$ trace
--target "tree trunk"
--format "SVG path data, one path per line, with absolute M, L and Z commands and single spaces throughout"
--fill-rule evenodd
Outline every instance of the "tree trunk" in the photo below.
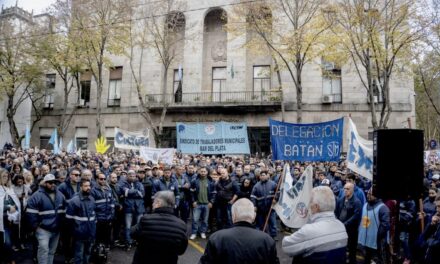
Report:
M 274 56 L 275 69 L 277 76 L 278 84 L 279 82 L 281 101 L 281 106 L 282 122 L 285 122 L 285 111 L 284 98 L 282 82 L 279 66 L 277 61 L 275 57 Z
M 96 80 L 97 84 L 97 103 L 96 107 L 97 111 L 96 122 L 97 132 L 97 136 L 98 138 L 101 137 L 102 133 L 101 128 L 101 97 L 103 88 L 102 77 L 102 65 L 101 63 L 98 67 L 98 80 Z
M 167 102 L 167 79 L 168 71 L 168 67 L 164 67 L 163 79 L 162 88 L 162 103 L 165 105 Z
M 18 132 L 14 118 L 15 114 L 14 105 L 14 97 L 12 96 L 8 96 L 8 101 L 7 116 L 9 127 L 12 143 L 15 147 L 20 147 L 21 140 Z
M 302 84 L 301 73 L 302 71 L 300 67 L 296 67 L 296 74 L 297 82 L 296 86 L 297 98 L 297 123 L 302 123 L 302 110 L 303 112 L 302 105 L 302 95 L 303 93 L 302 88 Z

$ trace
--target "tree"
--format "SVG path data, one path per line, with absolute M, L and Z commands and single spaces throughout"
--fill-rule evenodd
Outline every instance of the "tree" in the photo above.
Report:
M 161 137 L 163 130 L 163 125 L 169 103 L 170 98 L 167 98 L 168 92 L 168 73 L 170 67 L 177 57 L 183 55 L 179 53 L 178 44 L 182 45 L 185 38 L 185 18 L 182 12 L 178 12 L 181 8 L 180 4 L 174 0 L 165 0 L 160 2 L 156 1 L 146 2 L 150 4 L 149 9 L 144 9 L 138 14 L 144 18 L 132 25 L 130 32 L 130 52 L 128 56 L 130 60 L 130 67 L 133 79 L 135 84 L 140 105 L 140 114 L 146 121 L 153 133 L 156 146 L 160 146 Z M 162 108 L 161 115 L 157 123 L 152 120 L 150 105 L 144 99 L 146 93 L 142 77 L 142 73 L 144 56 L 147 51 L 151 52 L 162 66 L 162 74 L 161 97 Z
M 429 139 L 440 139 L 440 50 L 440 0 L 433 0 L 431 5 L 425 3 L 422 14 L 419 18 L 418 25 L 424 28 L 424 35 L 422 41 L 418 42 L 415 49 L 415 58 L 413 68 L 415 75 L 416 108 L 417 122 L 417 126 L 425 131 L 425 142 L 429 142 Z
M 421 37 L 421 28 L 411 24 L 417 13 L 414 0 L 341 0 L 336 3 L 333 10 L 327 14 L 328 21 L 333 24 L 332 31 L 337 37 L 341 49 L 345 50 L 358 76 L 367 92 L 372 120 L 373 129 L 386 128 L 392 111 L 390 96 L 390 82 L 396 74 L 396 67 L 400 68 L 409 63 L 411 56 L 411 45 Z M 379 99 L 379 104 L 375 104 L 375 96 Z M 378 121 L 377 110 L 380 112 Z
M 330 25 L 324 23 L 323 14 L 326 1 L 320 0 L 274 0 L 272 1 L 259 1 L 259 3 L 247 3 L 238 6 L 235 10 L 236 14 L 247 17 L 246 22 L 246 26 L 251 30 L 270 48 L 272 56 L 274 59 L 277 76 L 281 87 L 280 69 L 287 70 L 294 84 L 296 90 L 297 120 L 298 124 L 302 122 L 303 97 L 303 86 L 302 77 L 304 66 L 309 63 L 322 56 L 326 47 L 324 44 L 324 37 Z M 257 47 L 261 45 L 254 43 L 247 47 Z M 271 15 L 272 10 L 275 15 Z
M 20 146 L 24 135 L 20 135 L 16 123 L 16 116 L 18 109 L 28 101 L 30 101 L 32 107 L 35 111 L 35 118 L 32 123 L 30 129 L 32 131 L 35 125 L 41 118 L 41 114 L 38 110 L 38 105 L 43 96 L 41 93 L 43 69 L 42 64 L 33 52 L 30 42 L 31 22 L 19 19 L 15 20 L 6 18 L 1 18 L 0 23 L 0 92 L 7 102 L 7 108 L 6 113 L 13 145 Z
M 98 131 L 97 135 L 99 138 L 102 134 L 101 113 L 101 98 L 103 90 L 103 77 L 104 67 L 111 67 L 112 65 L 108 55 L 120 55 L 124 54 L 128 37 L 131 21 L 131 17 L 133 5 L 131 0 L 75 0 L 72 9 L 72 38 L 79 40 L 76 49 L 84 54 L 86 68 L 91 72 L 95 81 L 97 89 L 96 126 Z
M 63 107 L 58 124 L 58 135 L 62 138 L 70 123 L 76 111 L 76 107 L 69 108 L 69 98 L 70 94 L 79 88 L 79 75 L 82 68 L 84 68 L 84 58 L 79 49 L 79 45 L 72 30 L 71 12 L 72 8 L 72 0 L 57 0 L 51 7 L 49 11 L 51 15 L 51 32 L 46 32 L 36 39 L 34 45 L 38 55 L 56 72 L 63 82 Z M 39 32 L 44 32 L 43 27 Z M 45 27 L 48 25 L 41 25 Z

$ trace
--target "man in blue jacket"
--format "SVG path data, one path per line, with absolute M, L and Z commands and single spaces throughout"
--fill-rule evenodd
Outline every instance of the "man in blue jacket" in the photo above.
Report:
M 276 224 L 276 216 L 274 210 L 270 210 L 273 202 L 275 202 L 275 194 L 277 185 L 273 180 L 269 180 L 269 176 L 266 172 L 262 171 L 260 175 L 260 180 L 253 188 L 251 195 L 251 199 L 254 204 L 257 213 L 256 218 L 256 224 L 257 228 L 263 231 L 264 226 L 266 218 L 270 213 L 268 224 L 268 232 L 270 236 L 276 240 L 277 233 Z
M 105 247 L 109 249 L 111 240 L 111 224 L 114 217 L 115 211 L 115 197 L 114 197 L 111 189 L 107 183 L 106 179 L 106 175 L 103 173 L 99 173 L 97 177 L 98 183 L 92 190 L 91 194 L 95 200 L 97 221 L 97 232 L 96 243 L 101 243 L 105 245 Z
M 358 230 L 361 218 L 362 208 L 361 202 L 359 200 L 354 194 L 354 184 L 350 183 L 346 183 L 344 187 L 345 195 L 346 196 L 339 199 L 336 204 L 335 215 L 344 225 L 346 229 L 348 237 L 348 244 L 347 244 L 349 256 L 349 264 L 356 264 L 356 253 L 358 241 Z
M 70 173 L 68 178 L 64 182 L 59 185 L 58 189 L 64 196 L 67 201 L 71 199 L 76 193 L 80 191 L 80 183 L 81 179 L 79 170 L 73 169 Z M 62 244 L 65 260 L 70 261 L 73 257 L 74 252 L 73 249 L 74 245 L 73 243 L 73 239 L 71 227 L 64 223 L 62 227 L 61 237 L 60 237 Z
M 56 185 L 57 180 L 53 174 L 47 174 L 40 183 L 41 185 L 38 191 L 33 194 L 28 201 L 26 211 L 30 227 L 35 231 L 35 235 L 38 242 L 38 250 L 37 255 L 38 263 L 43 264 L 52 264 L 60 235 L 60 228 L 65 216 L 66 208 L 65 210 L 66 202 L 62 193 L 57 190 Z
M 152 194 L 154 198 L 155 193 L 156 193 L 160 191 L 171 191 L 174 193 L 176 201 L 176 206 L 180 204 L 180 200 L 178 183 L 176 179 L 177 178 L 171 177 L 171 168 L 169 167 L 165 167 L 163 171 L 163 176 L 153 182 L 153 187 Z
M 370 263 L 373 258 L 376 263 L 380 264 L 385 263 L 389 263 L 388 234 L 390 227 L 390 210 L 382 201 L 374 196 L 371 188 L 367 194 L 367 198 L 368 202 L 363 206 L 361 222 L 359 228 L 358 243 L 365 248 L 365 263 Z
M 59 185 L 58 190 L 65 196 L 66 200 L 70 200 L 74 195 L 74 194 L 78 192 L 80 188 L 80 183 L 81 179 L 79 171 L 75 169 L 71 171 L 68 179 Z
M 128 170 L 127 180 L 120 180 L 119 190 L 124 199 L 123 206 L 125 217 L 125 230 L 126 250 L 130 250 L 132 245 L 132 240 L 130 236 L 130 230 L 132 225 L 136 225 L 139 221 L 145 211 L 144 202 L 143 198 L 145 194 L 143 185 L 137 180 L 136 174 L 134 170 Z
M 75 241 L 75 252 L 74 263 L 77 264 L 89 263 L 89 261 L 91 250 L 96 234 L 95 200 L 91 195 L 91 182 L 86 179 L 82 179 L 80 186 L 81 186 L 81 191 L 74 196 L 68 203 L 66 213 L 66 217 L 73 228 L 73 234 Z

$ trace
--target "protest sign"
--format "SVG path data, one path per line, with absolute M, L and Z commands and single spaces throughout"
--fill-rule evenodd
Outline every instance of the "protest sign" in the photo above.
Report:
M 269 119 L 271 141 L 273 156 L 273 160 L 281 160 L 310 161 L 339 161 L 342 148 L 343 130 L 343 118 L 323 123 L 303 124 L 295 124 L 277 121 Z
M 199 124 L 177 123 L 176 127 L 177 133 L 177 149 L 183 153 L 192 154 L 249 154 L 250 152 L 248 140 L 247 127 L 246 123 L 239 123 L 217 122 L 218 123 L 204 124 Z
M 114 146 L 115 148 L 139 150 L 141 146 L 142 147 L 148 147 L 149 144 L 148 129 L 146 133 L 142 132 L 131 132 L 123 130 L 119 128 L 115 128 Z

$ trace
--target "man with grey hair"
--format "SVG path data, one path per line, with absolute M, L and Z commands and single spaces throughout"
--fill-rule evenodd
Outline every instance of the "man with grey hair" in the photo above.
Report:
M 153 204 L 153 210 L 152 214 L 145 214 L 137 225 L 132 228 L 131 233 L 132 238 L 136 239 L 139 244 L 133 258 L 133 264 L 148 262 L 152 264 L 173 263 L 178 263 L 178 256 L 183 254 L 186 250 L 188 243 L 186 232 L 186 223 L 174 215 L 175 199 L 174 193 L 170 191 L 160 191 L 155 194 Z
M 326 186 L 313 187 L 309 206 L 311 213 L 311 222 L 303 226 L 296 232 L 291 235 L 284 238 L 282 242 L 282 249 L 290 256 L 294 256 L 294 263 L 321 263 L 346 264 L 346 249 L 348 236 L 347 235 L 344 224 L 337 219 L 334 214 L 335 206 L 335 199 L 332 190 Z
M 231 228 L 218 231 L 211 235 L 208 242 L 203 255 L 200 260 L 201 264 L 223 263 L 234 264 L 248 263 L 259 264 L 280 263 L 277 256 L 276 243 L 268 234 L 256 229 L 252 224 L 254 222 L 256 215 L 253 203 L 249 199 L 243 198 L 238 200 L 233 204 L 231 209 L 234 226 Z

